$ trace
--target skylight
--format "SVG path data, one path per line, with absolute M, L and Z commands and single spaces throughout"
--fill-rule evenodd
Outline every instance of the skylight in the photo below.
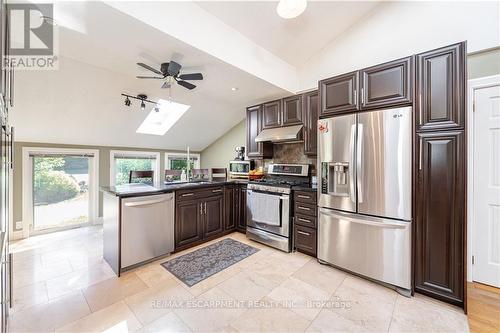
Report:
M 158 102 L 159 110 L 157 113 L 153 108 L 139 127 L 136 131 L 136 133 L 157 135 L 164 135 L 182 116 L 191 106 L 169 101 L 160 99 Z

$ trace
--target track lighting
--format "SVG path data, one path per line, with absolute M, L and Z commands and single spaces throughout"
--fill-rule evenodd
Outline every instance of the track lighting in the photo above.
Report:
M 153 101 L 147 99 L 147 95 L 143 94 L 140 94 L 136 96 L 134 96 L 126 94 L 121 94 L 121 95 L 126 97 L 124 102 L 125 106 L 129 107 L 132 104 L 130 99 L 136 99 L 141 101 L 140 108 L 143 112 L 144 111 L 146 107 L 146 103 L 150 103 L 155 105 L 154 110 L 156 111 L 154 112 L 159 112 L 159 107 L 157 103 Z

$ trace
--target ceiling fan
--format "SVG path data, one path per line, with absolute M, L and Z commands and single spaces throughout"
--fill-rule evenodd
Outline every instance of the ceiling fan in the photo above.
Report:
M 181 74 L 180 73 L 182 66 L 179 64 L 171 60 L 170 62 L 162 63 L 159 71 L 158 70 L 150 66 L 143 63 L 138 63 L 136 64 L 160 76 L 137 76 L 137 78 L 142 79 L 161 79 L 166 80 L 160 88 L 170 88 L 172 84 L 176 82 L 180 85 L 190 90 L 194 89 L 197 86 L 187 81 L 196 80 L 203 80 L 203 76 L 201 73 Z

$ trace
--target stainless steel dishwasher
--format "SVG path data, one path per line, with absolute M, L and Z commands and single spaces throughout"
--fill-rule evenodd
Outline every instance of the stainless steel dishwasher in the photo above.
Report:
M 121 209 L 122 214 L 121 219 L 121 268 L 129 267 L 169 253 L 174 250 L 174 193 L 147 196 L 126 198 L 122 200 Z

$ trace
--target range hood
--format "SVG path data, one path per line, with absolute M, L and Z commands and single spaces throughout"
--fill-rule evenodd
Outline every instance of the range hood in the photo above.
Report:
M 285 142 L 295 142 L 302 141 L 302 131 L 303 125 L 295 125 L 293 126 L 279 127 L 275 128 L 267 129 L 262 130 L 255 138 L 255 142 L 264 142 L 268 141 L 276 143 Z

